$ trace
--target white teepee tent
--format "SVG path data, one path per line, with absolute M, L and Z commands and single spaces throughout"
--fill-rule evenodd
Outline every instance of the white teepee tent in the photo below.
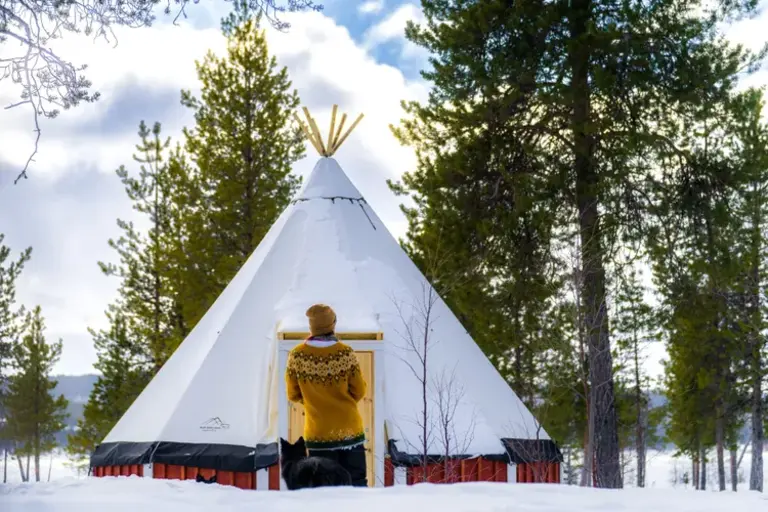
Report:
M 421 383 L 425 308 L 431 303 L 427 356 L 427 423 L 438 421 L 440 396 L 448 388 L 437 383 L 442 377 L 451 376 L 456 444 L 451 455 L 494 457 L 509 461 L 559 460 L 560 454 L 546 433 L 429 284 L 333 158 L 321 156 L 293 203 L 282 213 L 258 247 L 183 343 L 114 427 L 91 457 L 92 468 L 157 463 L 240 472 L 254 471 L 277 464 L 278 437 L 288 438 L 294 419 L 285 395 L 283 374 L 287 351 L 301 339 L 308 327 L 304 313 L 309 305 L 320 302 L 332 305 L 338 315 L 338 335 L 357 350 L 370 352 L 368 439 L 377 482 L 381 482 L 385 455 L 396 465 L 409 465 L 423 450 L 421 438 L 424 409 Z M 331 155 L 341 141 L 338 133 L 325 150 L 312 120 L 306 133 L 321 155 Z M 436 427 L 428 450 L 437 454 L 446 453 Z

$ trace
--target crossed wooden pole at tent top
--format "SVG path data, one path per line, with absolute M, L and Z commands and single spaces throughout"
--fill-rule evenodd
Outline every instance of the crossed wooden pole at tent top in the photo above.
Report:
M 337 128 L 335 125 L 338 105 L 333 105 L 329 134 L 325 145 L 316 121 L 310 114 L 307 108 L 303 106 L 303 111 L 307 120 L 307 124 L 301 121 L 298 115 L 294 112 L 294 117 L 299 124 L 305 135 L 313 146 L 322 156 L 329 157 L 333 155 L 339 148 L 363 117 L 362 112 L 345 133 L 341 137 L 341 132 L 347 118 L 347 113 L 343 114 Z

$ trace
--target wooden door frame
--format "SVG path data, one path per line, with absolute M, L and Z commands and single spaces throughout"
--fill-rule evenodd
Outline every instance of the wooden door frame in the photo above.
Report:
M 384 429 L 385 417 L 383 376 L 384 372 L 383 352 L 384 348 L 382 333 L 355 333 L 360 335 L 364 340 L 354 340 L 348 335 L 343 338 L 342 342 L 349 345 L 356 351 L 369 351 L 373 353 L 373 363 L 374 383 L 367 383 L 374 386 L 374 416 L 373 420 L 374 446 L 374 487 L 382 487 L 384 483 L 384 460 L 386 452 L 386 442 Z M 278 332 L 276 336 L 278 343 L 278 369 L 280 373 L 278 379 L 278 435 L 288 440 L 289 422 L 289 406 L 285 380 L 284 376 L 289 352 L 296 346 L 303 342 L 304 338 L 298 339 L 284 339 L 284 333 Z M 281 479 L 281 490 L 285 488 L 285 483 Z M 345 333 L 340 333 L 341 338 Z

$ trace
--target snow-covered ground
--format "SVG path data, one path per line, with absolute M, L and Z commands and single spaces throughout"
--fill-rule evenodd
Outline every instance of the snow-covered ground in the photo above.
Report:
M 768 509 L 768 496 L 755 493 L 715 494 L 667 489 L 629 489 L 613 491 L 541 484 L 510 485 L 487 483 L 444 485 L 422 485 L 381 489 L 320 489 L 285 493 L 244 491 L 230 487 L 200 484 L 190 481 L 171 481 L 144 479 L 133 477 L 83 480 L 69 477 L 46 484 L 17 484 L 0 488 L 0 510 L 12 512 L 77 512 L 90 511 L 127 512 L 159 510 L 163 512 L 225 510 L 230 511 L 309 512 L 359 512 L 424 511 L 428 510 L 493 512 L 497 511 L 534 512 L 631 512 L 720 512 L 724 510 L 737 510 L 741 512 L 763 512 Z
M 444 511 L 499 511 L 532 512 L 556 511 L 621 512 L 639 511 L 678 512 L 714 512 L 729 508 L 741 512 L 768 511 L 768 495 L 747 492 L 731 493 L 696 492 L 679 482 L 686 471 L 690 472 L 690 462 L 672 457 L 669 453 L 651 452 L 648 458 L 648 489 L 629 488 L 619 491 L 608 491 L 571 486 L 482 484 L 428 485 L 382 489 L 322 489 L 289 493 L 243 491 L 230 487 L 175 481 L 143 479 L 132 477 L 92 479 L 80 478 L 64 456 L 55 456 L 51 470 L 51 482 L 20 484 L 17 464 L 8 465 L 9 484 L 0 486 L 0 512 L 55 512 L 160 510 L 166 512 L 214 509 L 240 511 L 266 510 L 272 512 L 295 511 L 340 512 L 345 511 L 364 512 L 440 509 Z M 47 479 L 49 460 L 44 460 L 41 469 L 43 480 Z M 749 454 L 746 455 L 741 472 L 748 468 Z M 631 484 L 632 476 L 627 474 L 627 485 Z M 739 487 L 743 492 L 747 486 L 742 482 Z

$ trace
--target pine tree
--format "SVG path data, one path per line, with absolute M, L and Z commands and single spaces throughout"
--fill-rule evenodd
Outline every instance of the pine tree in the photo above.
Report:
M 289 174 L 293 163 L 303 155 L 303 141 L 298 128 L 289 127 L 289 116 L 298 104 L 297 94 L 287 92 L 290 87 L 285 68 L 276 73 L 276 60 L 268 57 L 264 33 L 257 29 L 258 21 L 249 17 L 247 3 L 239 3 L 237 11 L 222 24 L 229 41 L 228 56 L 221 60 L 210 52 L 197 70 L 203 87 L 200 100 L 183 90 L 182 103 L 195 110 L 195 129 L 185 129 L 186 144 L 172 149 L 170 140 L 161 138 L 161 126 L 156 122 L 151 131 L 142 121 L 139 132 L 141 140 L 135 160 L 142 165 L 136 178 L 123 167 L 117 171 L 136 210 L 145 216 L 150 224 L 146 234 L 129 222 L 117 221 L 124 235 L 110 244 L 121 256 L 118 265 L 100 264 L 105 274 L 121 278 L 118 301 L 109 309 L 110 329 L 93 334 L 98 353 L 97 369 L 102 373 L 88 401 L 77 434 L 71 437 L 72 455 L 81 456 L 91 453 L 208 308 L 258 244 L 298 186 L 298 180 Z
M 404 105 L 410 118 L 401 124 L 401 140 L 417 149 L 418 167 L 404 177 L 405 188 L 414 198 L 421 216 L 424 208 L 440 208 L 440 196 L 458 195 L 489 186 L 486 181 L 475 182 L 490 167 L 500 178 L 487 189 L 479 207 L 493 207 L 491 196 L 506 193 L 524 204 L 547 197 L 559 208 L 547 216 L 557 220 L 557 232 L 578 232 L 582 282 L 581 313 L 589 359 L 590 405 L 594 418 L 595 475 L 598 487 L 621 487 L 612 354 L 609 332 L 607 268 L 614 246 L 631 241 L 636 244 L 644 232 L 648 202 L 643 190 L 656 172 L 648 162 L 658 160 L 660 166 L 675 150 L 668 143 L 679 127 L 677 115 L 702 99 L 701 91 L 714 91 L 707 100 L 721 101 L 733 84 L 735 75 L 748 61 L 746 54 L 728 47 L 718 36 L 718 22 L 728 15 L 752 11 L 755 3 L 724 3 L 713 10 L 698 0 L 662 0 L 624 4 L 599 0 L 566 0 L 547 3 L 512 4 L 498 0 L 456 3 L 443 0 L 422 0 L 425 23 L 421 28 L 411 23 L 406 30 L 406 38 L 432 52 L 432 69 L 422 75 L 435 85 L 426 104 L 414 102 Z M 443 183 L 442 168 L 453 158 L 460 159 L 473 145 L 486 156 L 465 163 L 456 180 Z M 450 228 L 462 232 L 463 217 Z
M 420 160 L 419 173 L 405 173 L 401 183 L 388 183 L 397 195 L 410 194 L 416 206 L 412 208 L 401 206 L 410 226 L 403 248 L 437 288 L 465 327 L 525 403 L 532 407 L 536 395 L 537 357 L 553 343 L 541 334 L 546 330 L 544 322 L 553 307 L 559 286 L 556 269 L 564 264 L 554 255 L 557 243 L 553 229 L 558 203 L 562 199 L 543 169 L 546 164 L 527 157 L 528 144 L 514 139 L 496 112 L 482 111 L 445 126 L 445 132 L 438 132 L 431 122 L 418 123 L 406 122 L 393 130 L 400 142 L 415 147 Z M 432 265 L 427 255 L 442 254 L 442 276 L 429 275 Z M 469 136 L 471 126 L 487 122 L 493 128 L 484 133 Z M 444 151 L 446 140 L 451 140 L 452 151 Z
M 763 491 L 764 473 L 763 456 L 766 415 L 765 400 L 763 383 L 768 373 L 766 362 L 766 351 L 768 347 L 764 331 L 766 324 L 766 306 L 764 298 L 766 271 L 764 264 L 768 242 L 766 231 L 768 212 L 768 126 L 762 119 L 766 107 L 762 92 L 758 90 L 748 90 L 733 101 L 738 114 L 735 130 L 738 141 L 735 148 L 743 175 L 743 181 L 740 190 L 741 205 L 737 213 L 741 222 L 739 245 L 741 249 L 741 295 L 744 299 L 739 305 L 742 313 L 740 326 L 744 339 L 744 366 L 743 371 L 749 392 L 749 409 L 751 432 L 751 447 L 750 490 Z
M 95 332 L 91 330 L 98 356 L 98 360 L 94 367 L 100 374 L 84 408 L 82 418 L 78 419 L 76 432 L 68 436 L 67 452 L 78 459 L 89 456 L 102 441 L 148 383 L 152 375 L 150 370 L 145 363 L 144 347 L 137 335 L 128 329 L 126 320 L 114 308 L 109 316 L 111 325 L 108 331 Z
M 138 133 L 141 141 L 136 147 L 138 152 L 133 159 L 140 164 L 138 176 L 133 176 L 124 165 L 116 171 L 135 210 L 144 216 L 150 225 L 145 234 L 132 223 L 120 219 L 116 222 L 124 234 L 116 240 L 109 240 L 109 245 L 119 254 L 120 264 L 98 263 L 106 276 L 115 276 L 121 278 L 120 297 L 117 307 L 128 323 L 135 336 L 145 340 L 147 361 L 153 373 L 157 373 L 187 333 L 177 318 L 177 284 L 171 280 L 178 263 L 172 256 L 177 243 L 174 223 L 176 211 L 173 201 L 177 186 L 176 177 L 172 170 L 175 154 L 169 154 L 170 139 L 161 139 L 161 123 L 155 123 L 151 129 L 142 121 Z
M 9 247 L 3 244 L 4 235 L 0 232 L 0 419 L 5 418 L 5 396 L 7 389 L 7 379 L 5 372 L 11 363 L 12 355 L 12 349 L 23 329 L 24 307 L 16 305 L 16 280 L 22 272 L 25 263 L 30 259 L 32 248 L 28 248 L 20 254 L 17 260 L 8 262 L 11 252 Z M 10 441 L 3 420 L 0 424 L 0 443 L 3 447 L 3 459 L 7 460 Z M 4 464 L 3 482 L 7 481 L 7 468 Z
M 683 278 L 678 281 L 679 293 L 685 293 L 686 299 L 677 299 L 677 305 L 671 307 L 665 327 L 669 360 L 665 365 L 665 392 L 667 399 L 668 419 L 667 438 L 677 446 L 679 454 L 687 454 L 693 459 L 694 465 L 700 468 L 699 477 L 695 482 L 696 489 L 706 490 L 706 454 L 715 443 L 713 405 L 716 399 L 716 393 L 707 383 L 712 379 L 706 370 L 706 352 L 701 341 L 707 336 L 709 325 L 706 316 L 700 315 L 706 311 L 701 294 Z
M 589 418 L 586 413 L 589 385 L 587 381 L 586 362 L 583 352 L 579 350 L 579 340 L 577 322 L 577 307 L 572 301 L 562 300 L 548 315 L 550 320 L 546 334 L 551 343 L 551 347 L 539 369 L 539 387 L 540 399 L 533 410 L 535 416 L 545 427 L 550 436 L 569 452 L 584 450 Z M 579 457 L 574 455 L 570 462 L 572 466 Z
M 645 345 L 658 339 L 657 318 L 651 306 L 647 304 L 645 297 L 646 289 L 639 281 L 636 269 L 630 266 L 620 278 L 615 298 L 613 332 L 616 341 L 619 379 L 625 382 L 629 397 L 627 410 L 630 417 L 627 422 L 633 429 L 628 438 L 634 440 L 636 457 L 636 477 L 637 487 L 645 487 L 646 464 L 649 430 L 649 393 L 650 380 L 644 369 L 646 359 L 643 353 Z
M 180 215 L 177 198 L 185 186 L 185 173 L 178 168 L 183 159 L 177 149 L 171 152 L 170 139 L 161 137 L 161 124 L 155 123 L 151 129 L 142 120 L 138 133 L 140 141 L 133 159 L 141 165 L 135 176 L 123 165 L 116 171 L 134 208 L 148 222 L 146 231 L 138 229 L 133 223 L 118 219 L 117 224 L 124 234 L 116 240 L 110 239 L 109 244 L 119 255 L 119 263 L 98 263 L 104 275 L 121 279 L 117 301 L 105 311 L 109 322 L 108 330 L 97 331 L 90 330 L 97 353 L 96 369 L 101 373 L 90 395 L 76 433 L 70 437 L 68 450 L 74 457 L 82 457 L 91 453 L 175 350 L 187 332 L 180 313 L 181 268 L 186 262 L 176 259 L 179 240 L 178 226 Z
M 659 291 L 665 296 L 667 313 L 670 319 L 668 382 L 672 422 L 687 443 L 697 442 L 701 452 L 711 440 L 708 429 L 714 429 L 719 489 L 725 490 L 725 448 L 740 422 L 741 402 L 736 369 L 744 355 L 739 326 L 739 316 L 743 309 L 739 302 L 739 277 L 742 271 L 738 253 L 740 219 L 734 213 L 739 200 L 737 195 L 743 174 L 732 150 L 735 136 L 732 126 L 736 113 L 729 96 L 723 101 L 705 102 L 682 117 L 683 130 L 680 137 L 688 151 L 684 165 L 668 174 L 660 187 L 659 204 L 664 213 L 651 237 Z M 713 92 L 709 91 L 703 96 L 712 98 Z
M 291 117 L 299 102 L 296 92 L 291 92 L 286 67 L 278 70 L 276 59 L 269 56 L 264 31 L 258 28 L 260 18 L 251 16 L 247 2 L 238 2 L 236 9 L 221 25 L 228 40 L 227 53 L 222 59 L 210 52 L 196 67 L 202 91 L 199 98 L 188 91 L 182 91 L 182 103 L 195 112 L 195 126 L 185 130 L 185 153 L 189 163 L 178 167 L 187 169 L 188 192 L 178 196 L 185 206 L 184 231 L 187 237 L 177 251 L 177 258 L 187 258 L 183 308 L 183 317 L 190 328 L 195 325 L 250 255 L 297 190 L 300 181 L 291 174 L 292 165 L 304 155 L 304 142 L 299 127 L 293 124 Z
M 16 305 L 16 281 L 20 275 L 26 262 L 31 258 L 31 246 L 21 253 L 16 261 L 7 261 L 11 255 L 11 249 L 3 244 L 4 234 L 0 233 L 0 417 L 2 417 L 4 392 L 6 378 L 4 372 L 12 359 L 12 348 L 18 338 L 19 334 L 23 327 L 20 321 L 25 315 L 24 308 Z
M 18 371 L 9 378 L 9 392 L 6 403 L 8 414 L 8 428 L 12 437 L 20 447 L 16 454 L 26 454 L 34 459 L 35 480 L 40 482 L 40 457 L 42 453 L 50 452 L 56 445 L 55 434 L 63 430 L 68 413 L 66 411 L 68 402 L 63 395 L 53 396 L 57 381 L 50 378 L 54 366 L 58 361 L 61 354 L 62 340 L 52 344 L 47 343 L 44 336 L 45 326 L 39 305 L 28 317 L 28 329 L 21 342 L 15 345 L 13 351 L 14 368 Z M 27 477 L 29 480 L 29 467 L 27 467 Z

